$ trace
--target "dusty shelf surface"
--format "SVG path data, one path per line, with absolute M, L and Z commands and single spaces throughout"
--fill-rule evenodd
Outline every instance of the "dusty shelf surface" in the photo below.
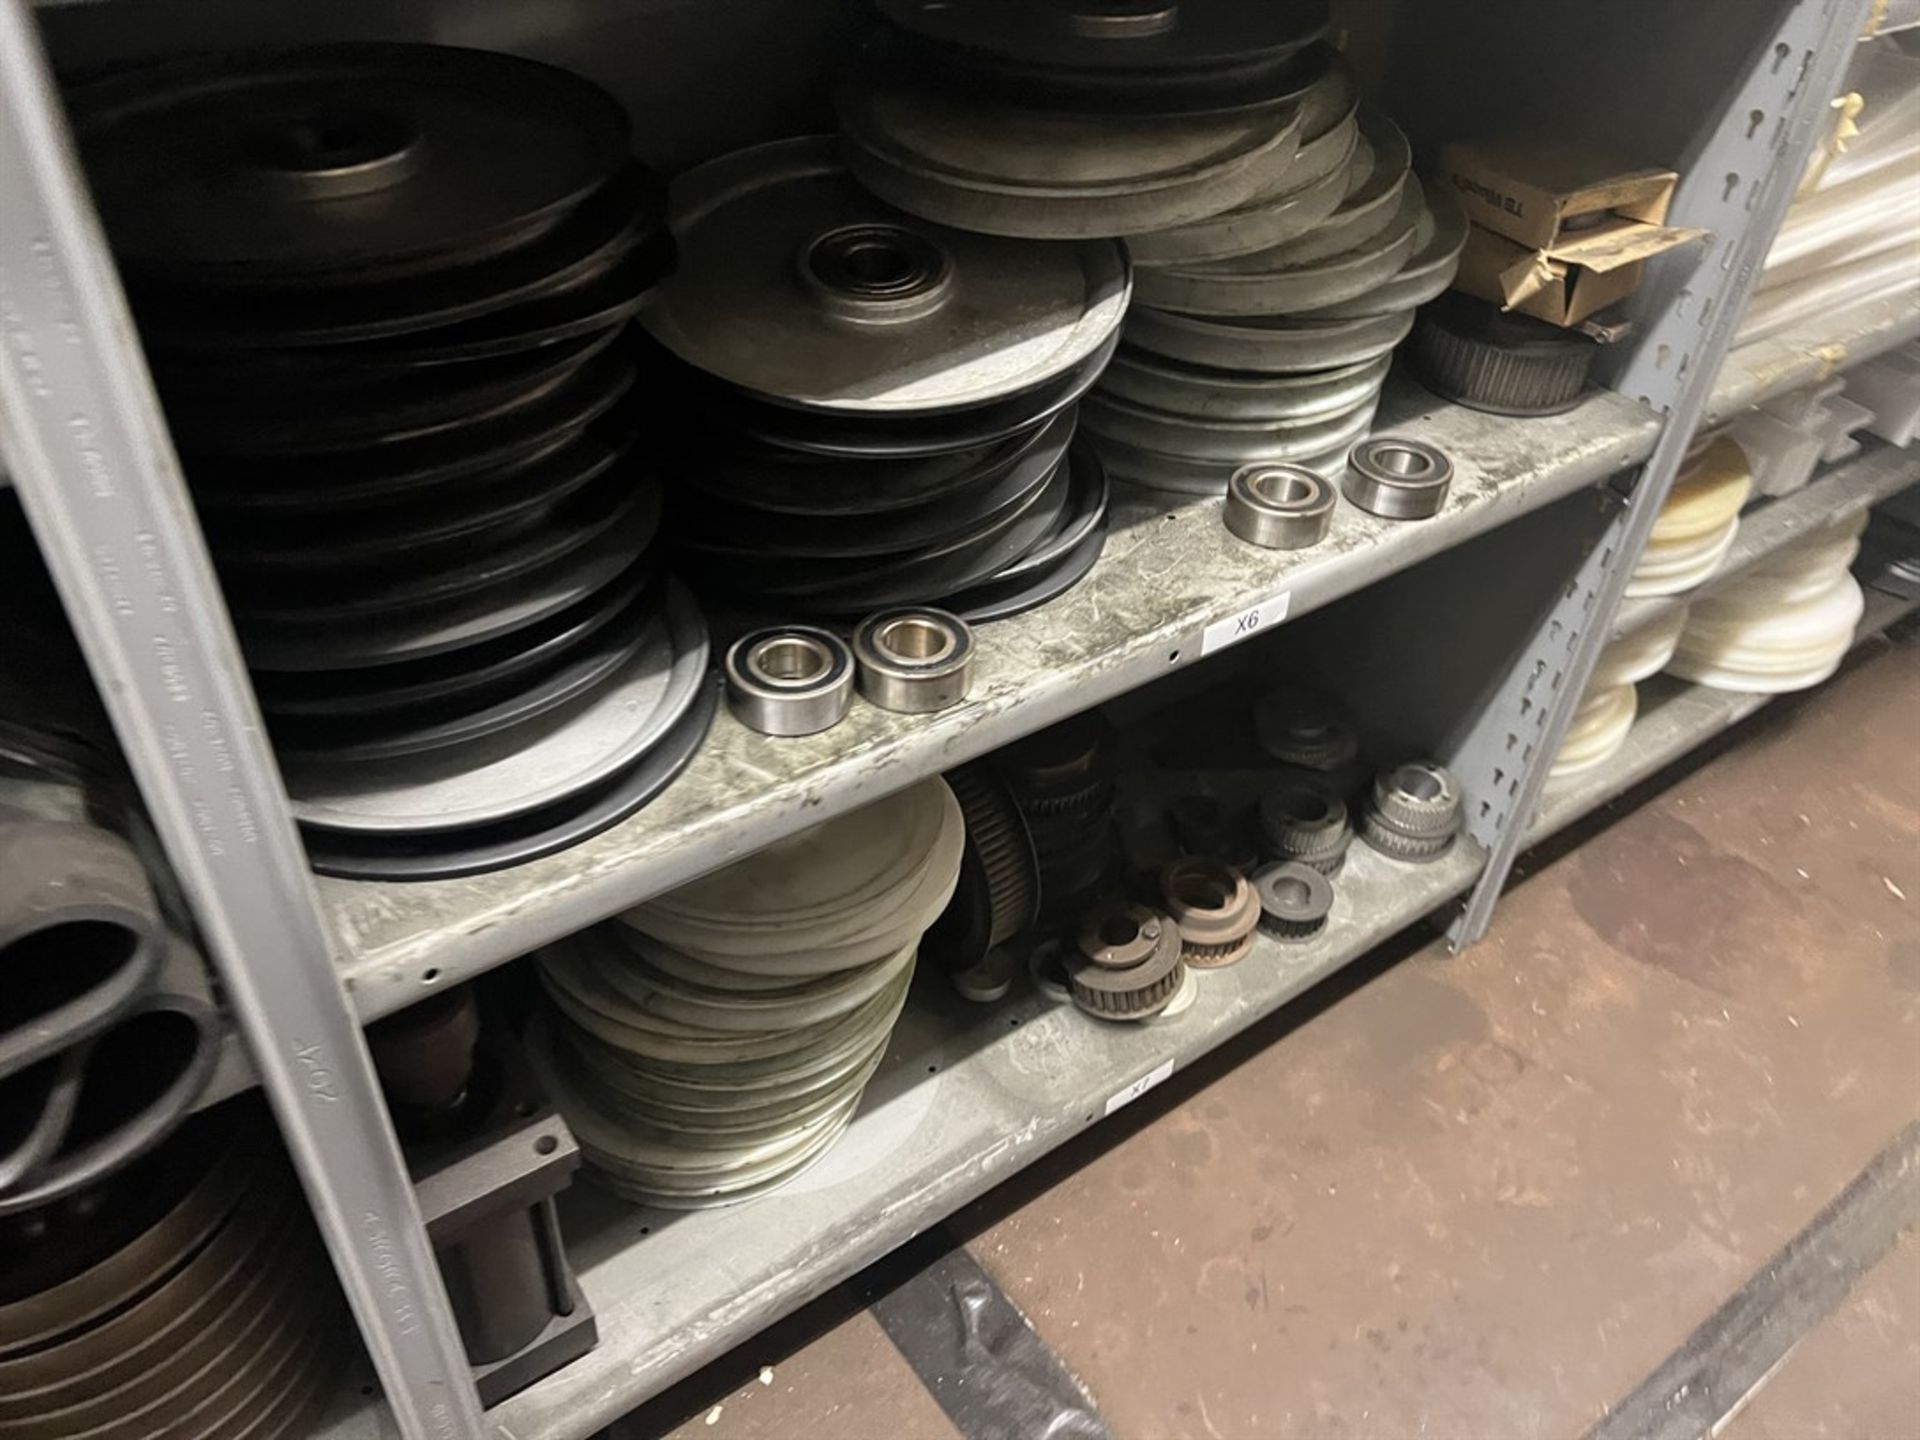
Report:
M 1699 587 L 1679 595 L 1634 598 L 1622 602 L 1611 631 L 1616 636 L 1628 634 L 1669 614 L 1690 600 L 1748 569 L 1808 532 L 1876 505 L 1920 480 L 1920 449 L 1888 446 L 1865 436 L 1863 453 L 1828 468 L 1799 490 L 1760 504 L 1744 512 L 1733 545 L 1718 571 Z
M 568 1249 L 597 1317 L 601 1342 L 590 1354 L 488 1412 L 496 1440 L 579 1440 L 893 1249 L 1468 888 L 1485 858 L 1467 843 L 1429 866 L 1391 862 L 1356 841 L 1336 885 L 1336 905 L 1326 930 L 1304 942 L 1259 941 L 1254 953 L 1234 968 L 1195 975 L 1197 998 L 1183 1014 L 1135 1026 L 1100 1023 L 1023 985 L 1004 1003 L 975 1007 L 953 996 L 936 974 L 922 974 L 855 1123 L 817 1166 L 768 1195 L 742 1205 L 688 1214 L 634 1207 L 578 1182 L 562 1203 Z M 324 1440 L 361 1440 L 381 1434 L 378 1406 L 343 1403 Z
M 1659 423 L 1644 407 L 1601 391 L 1564 415 L 1520 422 L 1453 406 L 1408 383 L 1391 387 L 1375 433 L 1405 433 L 1441 446 L 1453 457 L 1457 475 L 1443 513 L 1425 522 L 1380 521 L 1342 502 L 1330 539 L 1304 552 L 1269 552 L 1239 542 L 1222 527 L 1219 500 L 1187 501 L 1136 491 L 1120 502 L 1106 552 L 1091 576 L 1067 595 L 1026 615 L 980 628 L 977 676 L 969 700 L 936 716 L 898 716 L 858 701 L 845 722 L 820 735 L 792 741 L 763 738 L 722 714 L 695 762 L 662 797 L 629 821 L 552 857 L 479 877 L 422 883 L 318 881 L 342 974 L 363 1017 L 373 1019 L 664 891 L 816 822 L 947 769 L 1195 661 L 1224 642 L 1208 630 L 1266 606 L 1261 628 L 1270 628 L 1283 595 L 1289 615 L 1305 613 L 1613 474 L 1650 454 Z
M 1716 425 L 1750 408 L 1812 382 L 1822 380 L 1920 336 L 1920 292 L 1910 292 L 1841 310 L 1768 339 L 1740 347 L 1729 354 L 1717 379 L 1702 424 Z

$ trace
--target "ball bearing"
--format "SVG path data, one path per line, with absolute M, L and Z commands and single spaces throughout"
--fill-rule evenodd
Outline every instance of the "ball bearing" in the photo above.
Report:
M 1399 437 L 1383 436 L 1365 439 L 1351 449 L 1342 491 L 1347 500 L 1369 513 L 1389 519 L 1412 520 L 1429 518 L 1439 511 L 1449 492 L 1454 466 L 1444 452 L 1423 442 Z
M 974 642 L 970 626 L 951 613 L 931 608 L 900 608 L 881 612 L 863 621 L 854 633 L 853 650 L 859 691 L 879 707 L 902 713 L 929 713 L 948 708 L 966 698 L 971 682 Z
M 769 736 L 794 737 L 817 733 L 836 725 L 850 706 L 854 688 L 854 661 L 847 643 L 827 630 L 804 626 L 784 626 L 757 630 L 736 641 L 726 652 L 723 668 L 729 705 L 736 717 L 750 728 Z
M 1332 484 L 1312 470 L 1298 465 L 1270 463 L 1245 466 L 1234 472 L 1228 483 L 1223 519 L 1227 529 L 1243 541 L 1268 549 L 1295 550 L 1310 547 L 1327 536 L 1337 499 Z

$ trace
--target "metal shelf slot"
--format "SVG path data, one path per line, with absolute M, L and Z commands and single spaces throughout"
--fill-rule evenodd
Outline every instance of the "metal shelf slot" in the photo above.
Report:
M 1482 937 L 1525 836 L 1548 772 L 1612 625 L 1623 591 L 1708 402 L 1769 244 L 1782 219 L 1873 0 L 1794 0 L 1770 41 L 1757 46 L 1749 73 L 1703 144 L 1687 159 L 1672 210 L 1674 223 L 1708 228 L 1713 234 L 1703 254 L 1675 256 L 1652 272 L 1636 301 L 1637 341 L 1611 381 L 1618 391 L 1667 414 L 1666 425 L 1631 491 L 1514 664 L 1502 686 L 1449 758 L 1469 799 L 1468 829 L 1489 850 L 1489 863 L 1449 934 L 1456 950 Z
M 222 980 L 406 1440 L 469 1440 L 480 1433 L 480 1410 L 467 1362 L 355 1015 L 335 975 L 302 848 L 110 256 L 82 180 L 50 70 L 23 0 L 0 0 L 0 408 L 7 463 L 153 820 Z

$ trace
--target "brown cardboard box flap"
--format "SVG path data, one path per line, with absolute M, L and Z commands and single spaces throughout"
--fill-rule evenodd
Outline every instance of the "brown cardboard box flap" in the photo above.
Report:
M 1631 294 L 1638 284 L 1641 272 L 1638 262 L 1622 259 L 1609 269 L 1584 266 L 1526 247 L 1471 225 L 1453 288 L 1503 306 L 1563 326 L 1575 326 L 1596 312 Z
M 1555 260 L 1602 272 L 1647 259 L 1705 236 L 1708 232 L 1703 229 L 1651 225 L 1628 220 L 1607 221 L 1602 227 L 1565 234 L 1541 253 Z
M 1442 149 L 1441 168 L 1472 222 L 1538 250 L 1555 245 L 1565 220 L 1600 212 L 1654 226 L 1663 224 L 1677 178 L 1675 172 L 1662 169 L 1622 169 L 1615 157 L 1533 141 L 1448 144 Z

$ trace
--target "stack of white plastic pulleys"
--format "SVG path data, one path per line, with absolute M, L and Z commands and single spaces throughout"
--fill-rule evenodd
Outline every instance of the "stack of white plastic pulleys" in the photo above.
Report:
M 1577 709 L 1561 748 L 1549 769 L 1549 779 L 1560 779 L 1593 769 L 1605 763 L 1624 745 L 1637 712 L 1637 687 L 1633 682 L 1589 687 Z
M 1549 771 L 1550 778 L 1562 778 L 1596 768 L 1616 754 L 1624 744 L 1637 714 L 1637 683 L 1663 670 L 1672 658 L 1689 614 L 1684 605 L 1611 642 L 1601 655 L 1560 749 Z
M 1696 588 L 1717 571 L 1737 536 L 1740 511 L 1751 494 L 1752 480 L 1746 458 L 1734 441 L 1722 436 L 1691 455 L 1654 524 L 1646 546 L 1625 590 L 1628 598 L 1679 594 Z
M 945 906 L 957 881 L 964 830 L 959 809 L 944 783 L 934 780 L 812 829 L 539 954 L 540 975 L 554 1010 L 532 1032 L 536 1062 L 600 1178 L 623 1196 L 673 1208 L 695 1208 L 747 1198 L 779 1184 L 819 1157 L 849 1123 L 904 1003 L 921 935 Z
M 1663 670 L 1672 657 L 1688 618 L 1688 608 L 1683 605 L 1649 623 L 1613 640 L 1601 654 L 1589 684 L 1589 692 L 1641 681 Z
M 1848 568 L 1857 551 L 1864 516 L 1854 516 L 1789 547 L 1732 583 L 1695 602 L 1668 671 L 1682 678 L 1721 689 L 1752 693 L 1778 693 L 1810 687 L 1831 676 L 1851 648 L 1864 605 L 1863 594 Z

